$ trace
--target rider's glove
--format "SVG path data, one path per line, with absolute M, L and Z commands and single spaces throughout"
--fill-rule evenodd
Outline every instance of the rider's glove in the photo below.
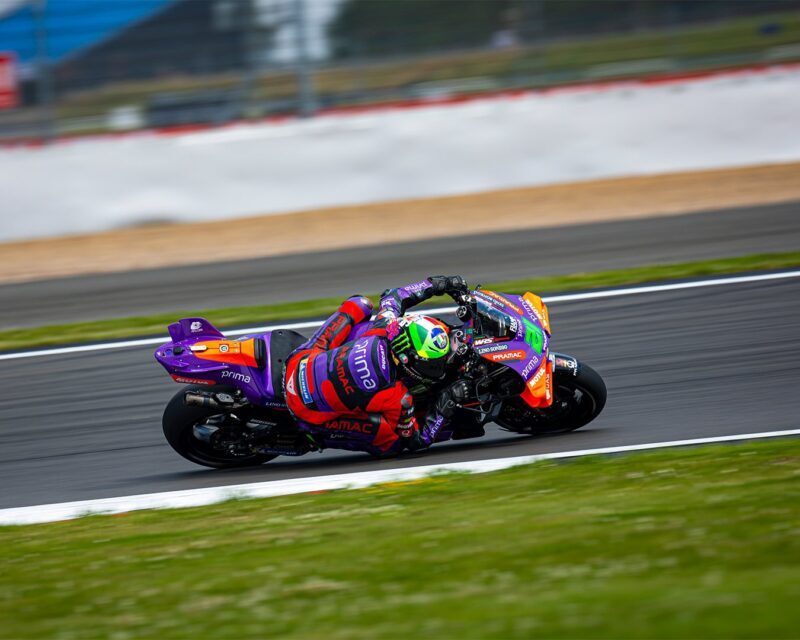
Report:
M 415 428 L 413 424 L 403 423 L 397 425 L 395 429 L 396 434 L 401 438 L 405 439 L 409 439 L 413 437 L 417 430 Z
M 457 408 L 470 397 L 470 386 L 465 380 L 459 380 L 440 392 L 435 405 L 436 412 L 446 418 L 451 418 Z
M 461 275 L 451 276 L 439 276 L 430 276 L 428 279 L 433 286 L 433 290 L 435 295 L 447 294 L 455 298 L 460 294 L 468 293 L 469 289 L 466 281 Z
M 395 431 L 402 441 L 401 448 L 413 451 L 423 448 L 427 446 L 413 422 L 409 421 L 402 421 L 396 426 Z
M 405 438 L 403 444 L 404 448 L 410 451 L 417 451 L 421 449 L 425 448 L 430 445 L 424 442 L 418 430 L 414 430 L 412 435 L 408 438 Z

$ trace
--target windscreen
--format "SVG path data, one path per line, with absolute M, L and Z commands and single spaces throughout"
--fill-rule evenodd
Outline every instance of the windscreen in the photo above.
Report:
M 477 318 L 478 330 L 481 335 L 498 337 L 511 336 L 516 333 L 516 321 L 511 318 L 508 314 L 482 301 L 478 300 L 477 311 Z

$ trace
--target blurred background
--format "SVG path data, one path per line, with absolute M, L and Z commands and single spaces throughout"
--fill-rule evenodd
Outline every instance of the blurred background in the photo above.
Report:
M 57 136 L 210 124 L 299 114 L 307 117 L 326 110 L 634 77 L 684 73 L 800 60 L 800 0 L 363 0 L 0 0 L 0 140 L 52 139 Z

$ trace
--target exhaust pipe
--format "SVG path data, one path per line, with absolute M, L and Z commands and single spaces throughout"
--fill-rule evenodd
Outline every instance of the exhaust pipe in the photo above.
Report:
M 245 398 L 239 399 L 228 393 L 222 392 L 186 391 L 183 399 L 185 405 L 217 409 L 235 409 L 243 407 L 249 404 Z

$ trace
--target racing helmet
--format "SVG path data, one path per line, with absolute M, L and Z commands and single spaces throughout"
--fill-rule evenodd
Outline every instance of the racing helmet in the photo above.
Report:
M 399 320 L 399 334 L 391 341 L 391 348 L 395 357 L 410 375 L 414 378 L 424 380 L 437 380 L 443 378 L 446 372 L 446 367 L 449 360 L 450 346 L 449 328 L 446 324 L 434 318 L 413 314 L 408 314 Z

